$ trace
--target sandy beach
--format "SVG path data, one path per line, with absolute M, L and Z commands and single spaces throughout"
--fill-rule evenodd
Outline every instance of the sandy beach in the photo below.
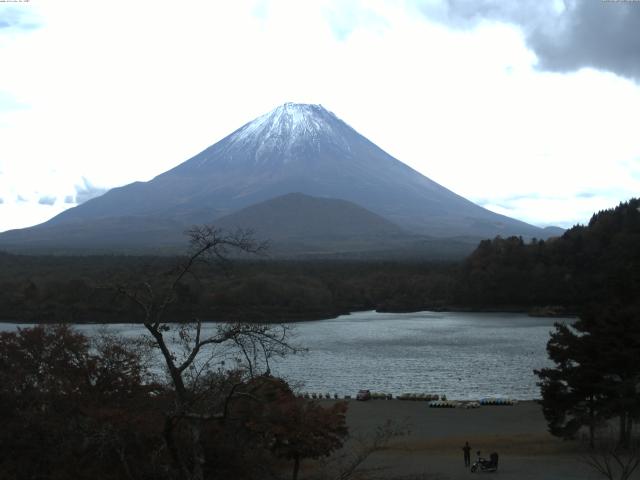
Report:
M 496 473 L 474 474 L 486 479 L 551 480 L 585 480 L 601 478 L 580 459 L 585 449 L 579 442 L 562 441 L 550 435 L 546 430 L 546 424 L 539 405 L 532 401 L 521 402 L 513 406 L 485 406 L 475 409 L 445 409 L 429 408 L 427 402 L 418 402 L 394 400 L 379 400 L 360 402 L 351 400 L 349 408 L 348 423 L 353 436 L 368 436 L 378 426 L 390 420 L 396 424 L 404 425 L 409 429 L 409 433 L 394 440 L 387 449 L 373 454 L 363 466 L 369 470 L 369 478 L 410 478 L 417 475 L 426 478 L 442 480 L 475 478 L 464 466 L 462 447 L 467 440 L 472 448 L 472 462 L 478 449 L 486 458 L 493 450 L 500 454 L 499 468 Z

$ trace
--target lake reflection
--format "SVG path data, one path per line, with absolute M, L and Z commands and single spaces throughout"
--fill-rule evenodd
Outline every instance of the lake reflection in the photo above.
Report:
M 554 321 L 574 321 L 570 319 L 533 318 L 522 314 L 427 312 L 399 314 L 368 312 L 359 312 L 328 320 L 294 323 L 295 344 L 309 348 L 308 353 L 288 357 L 274 362 L 271 369 L 273 374 L 281 376 L 296 384 L 302 384 L 303 391 L 354 395 L 358 389 L 364 388 L 396 395 L 405 392 L 445 394 L 451 399 L 476 399 L 493 396 L 505 396 L 518 399 L 540 398 L 533 370 L 550 365 L 545 349 Z M 144 329 L 140 325 L 108 325 L 108 330 L 130 337 L 139 335 Z M 78 325 L 78 329 L 90 334 L 101 327 L 93 325 Z M 1 330 L 14 329 L 14 324 L 0 324 Z

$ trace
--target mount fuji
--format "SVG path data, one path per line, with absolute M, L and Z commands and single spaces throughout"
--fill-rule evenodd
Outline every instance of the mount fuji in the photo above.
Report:
M 318 202 L 335 199 L 349 202 L 359 208 L 348 209 L 355 216 L 368 215 L 366 234 L 372 234 L 370 218 L 376 217 L 376 225 L 384 225 L 384 235 L 438 238 L 462 237 L 474 240 L 498 235 L 546 238 L 551 232 L 487 210 L 446 189 L 388 154 L 321 105 L 286 103 L 248 123 L 187 161 L 147 182 L 137 182 L 111 190 L 103 195 L 62 213 L 41 225 L 0 234 L 0 247 L 14 246 L 42 248 L 125 249 L 131 247 L 153 249 L 184 245 L 183 231 L 193 224 L 214 223 L 223 217 L 225 225 L 233 225 L 233 217 L 245 208 L 291 193 L 298 193 L 316 198 L 316 202 L 302 202 L 319 209 Z M 279 206 L 278 219 L 286 222 L 286 212 Z M 298 211 L 291 221 L 304 217 L 304 212 Z M 288 202 L 277 202 L 273 205 L 292 205 L 290 197 Z M 270 213 L 278 209 L 274 206 L 263 210 Z M 327 223 L 329 228 L 345 222 Z

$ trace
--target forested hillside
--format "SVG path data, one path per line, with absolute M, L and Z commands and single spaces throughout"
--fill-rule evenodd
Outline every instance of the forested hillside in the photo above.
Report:
M 633 199 L 615 208 L 594 214 L 587 226 L 576 226 L 569 230 L 561 237 L 544 241 L 536 241 L 526 244 L 519 238 L 484 240 L 463 264 L 457 278 L 455 302 L 466 306 L 518 306 L 531 307 L 560 306 L 574 310 L 590 303 L 615 300 L 626 303 L 634 299 L 640 290 L 640 200 Z
M 623 303 L 633 300 L 640 288 L 640 200 L 634 199 L 613 209 L 596 213 L 587 226 L 576 226 L 558 238 L 525 242 L 519 236 L 482 241 L 474 252 L 462 263 L 348 261 L 276 261 L 257 256 L 250 260 L 237 261 L 220 270 L 204 264 L 196 267 L 197 274 L 181 284 L 179 301 L 167 312 L 178 319 L 196 316 L 208 320 L 239 319 L 261 321 L 275 321 L 325 318 L 355 310 L 414 311 L 428 309 L 508 310 L 547 314 L 576 313 L 589 303 L 615 299 Z M 137 321 L 129 301 L 118 294 L 118 286 L 135 281 L 147 281 L 154 286 L 165 282 L 180 259 L 171 257 L 97 256 L 75 257 L 0 255 L 0 319 L 7 321 L 52 322 Z

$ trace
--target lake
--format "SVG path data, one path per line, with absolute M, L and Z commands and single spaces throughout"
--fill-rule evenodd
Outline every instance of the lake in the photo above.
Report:
M 353 395 L 361 388 L 394 394 L 416 393 L 446 394 L 449 399 L 478 399 L 486 397 L 508 397 L 516 399 L 531 399 L 540 397 L 533 370 L 551 365 L 544 351 L 554 322 L 572 322 L 573 319 L 554 319 L 530 317 L 524 314 L 448 312 L 380 313 L 370 311 L 356 313 L 326 320 L 293 323 L 296 344 L 308 348 L 308 352 L 275 361 L 272 365 L 272 374 L 284 377 L 304 391 L 345 395 Z M 138 325 L 117 324 L 104 326 L 108 331 L 131 337 L 139 336 L 145 329 Z M 90 334 L 103 327 L 95 325 L 77 325 L 78 329 Z M 14 330 L 16 324 L 0 324 L 0 330 Z

